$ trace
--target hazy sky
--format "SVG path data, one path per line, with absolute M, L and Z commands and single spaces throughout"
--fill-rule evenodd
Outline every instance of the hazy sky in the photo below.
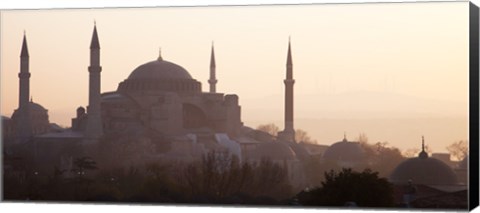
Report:
M 23 34 L 26 30 L 30 57 L 30 83 L 32 99 L 49 110 L 50 121 L 68 126 L 77 106 L 86 106 L 88 101 L 88 78 L 89 48 L 94 19 L 96 20 L 101 48 L 102 92 L 113 91 L 137 66 L 157 58 L 161 46 L 163 59 L 179 64 L 187 69 L 194 78 L 202 82 L 202 89 L 207 92 L 211 44 L 214 40 L 217 66 L 218 92 L 239 94 L 242 110 L 242 119 L 245 124 L 254 127 L 261 123 L 274 121 L 281 127 L 286 56 L 288 39 L 291 35 L 295 84 L 295 109 L 296 127 L 305 129 L 322 144 L 329 144 L 342 137 L 344 131 L 351 132 L 352 138 L 365 130 L 372 140 L 388 141 L 403 148 L 416 146 L 421 134 L 429 133 L 439 143 L 430 145 L 439 151 L 454 140 L 467 139 L 467 130 L 468 102 L 468 2 L 437 3 L 330 4 L 324 5 L 296 6 L 189 7 L 171 8 L 100 9 L 1 11 L 1 114 L 9 117 L 18 105 L 18 86 L 19 58 Z M 435 136 L 435 129 L 426 130 L 425 124 L 405 124 L 416 132 L 399 128 L 395 136 L 385 135 L 385 131 L 375 132 L 369 123 L 352 128 L 347 121 L 342 127 L 318 130 L 304 119 L 334 119 L 377 115 L 385 120 L 388 116 L 404 118 L 422 114 L 426 118 L 440 118 L 457 119 L 459 123 L 452 132 L 442 132 Z M 397 98 L 388 104 L 371 102 L 389 96 Z M 451 124 L 442 125 L 443 120 L 435 124 L 437 129 L 448 129 Z M 379 114 L 376 109 L 383 109 Z

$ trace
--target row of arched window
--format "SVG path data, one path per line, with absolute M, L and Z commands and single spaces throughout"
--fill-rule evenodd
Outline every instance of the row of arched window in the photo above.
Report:
M 194 80 L 171 81 L 147 81 L 149 80 L 141 81 L 131 81 L 127 81 L 121 82 L 119 86 L 119 90 L 135 91 L 148 90 L 174 91 L 185 92 L 201 92 L 201 83 Z

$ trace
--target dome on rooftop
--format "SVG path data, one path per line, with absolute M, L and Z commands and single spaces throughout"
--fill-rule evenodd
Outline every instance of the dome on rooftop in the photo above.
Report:
M 361 143 L 348 141 L 345 137 L 343 140 L 335 143 L 330 146 L 325 152 L 323 156 L 323 159 L 329 161 L 334 161 L 339 162 L 337 161 L 354 162 L 360 162 L 364 160 L 365 158 L 365 153 L 363 149 L 360 144 Z
M 192 78 L 186 69 L 174 63 L 163 60 L 161 55 L 157 60 L 145 63 L 139 66 L 134 70 L 131 73 L 128 78 L 119 84 L 117 91 L 121 93 L 127 92 L 128 93 L 144 93 L 145 91 L 156 92 L 165 92 L 163 91 L 182 93 L 201 93 L 201 83 Z
M 32 101 L 30 101 L 29 103 L 28 101 L 29 111 L 31 115 L 36 114 L 43 114 L 47 115 L 47 110 L 41 105 Z M 12 116 L 12 118 L 18 113 L 18 109 L 16 110 L 15 110 Z
M 31 111 L 40 112 L 48 111 L 43 107 L 43 106 L 37 103 L 35 103 L 31 101 L 29 103 L 29 107 Z
M 37 103 L 35 103 L 31 100 L 28 104 L 29 110 L 29 121 L 31 125 L 32 130 L 31 130 L 33 134 L 41 134 L 49 131 L 50 129 L 50 125 L 48 113 L 48 110 L 44 108 L 44 107 Z M 12 120 L 16 121 L 14 122 L 19 122 L 21 118 L 21 113 L 19 109 L 16 109 L 12 115 Z
M 426 158 L 416 157 L 407 160 L 398 165 L 392 173 L 389 178 L 391 182 L 399 184 L 406 184 L 410 179 L 414 184 L 448 185 L 457 183 L 457 179 L 455 174 L 451 168 L 447 165 L 441 161 L 437 159 L 428 157 Z
M 187 70 L 180 66 L 174 63 L 160 59 L 143 64 L 139 66 L 129 75 L 128 79 L 192 79 L 191 75 L 189 74 Z
M 458 183 L 456 175 L 453 171 L 448 165 L 441 161 L 437 159 L 429 157 L 427 153 L 425 152 L 424 147 L 423 136 L 422 139 L 422 150 L 417 157 L 406 160 L 397 166 L 388 179 L 393 183 L 398 184 L 406 184 L 411 180 L 415 184 L 438 185 L 449 185 Z

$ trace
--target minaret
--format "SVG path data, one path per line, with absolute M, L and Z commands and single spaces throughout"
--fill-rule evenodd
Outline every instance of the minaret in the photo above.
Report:
M 295 135 L 293 119 L 293 107 L 294 103 L 293 96 L 293 86 L 295 82 L 293 78 L 293 66 L 291 53 L 291 49 L 290 38 L 289 38 L 287 58 L 286 69 L 286 79 L 284 80 L 285 88 L 285 120 L 284 129 L 279 136 L 284 140 L 291 142 L 295 142 Z
M 96 24 L 95 24 L 90 47 L 90 66 L 88 67 L 89 75 L 89 104 L 87 107 L 87 123 L 85 136 L 88 142 L 95 142 L 102 136 L 103 132 L 101 117 L 101 96 L 100 92 L 101 82 L 101 77 L 100 73 L 102 69 L 100 65 L 100 47 L 97 33 Z
M 19 108 L 18 106 L 19 114 L 19 120 L 17 128 L 17 135 L 21 142 L 25 142 L 32 134 L 31 129 L 29 103 L 29 79 L 31 75 L 29 71 L 29 54 L 27 45 L 26 34 L 24 33 L 23 41 L 20 58 L 20 72 L 18 76 L 19 78 Z
M 216 85 L 217 81 L 216 76 L 216 66 L 215 61 L 214 48 L 213 41 L 212 44 L 211 53 L 210 70 L 210 77 L 208 81 L 210 85 L 210 93 L 216 93 Z

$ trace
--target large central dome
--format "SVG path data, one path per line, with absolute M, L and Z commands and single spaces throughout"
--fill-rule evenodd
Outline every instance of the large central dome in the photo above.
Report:
M 163 60 L 160 55 L 157 60 L 145 63 L 139 66 L 134 70 L 131 73 L 128 78 L 119 84 L 117 91 L 131 93 L 143 93 L 147 91 L 164 91 L 185 93 L 197 93 L 201 92 L 201 83 L 192 78 L 186 69 L 174 63 Z
M 192 79 L 191 75 L 182 67 L 174 63 L 168 61 L 162 60 L 160 57 L 158 60 L 152 61 L 139 66 L 129 75 L 128 79 Z

